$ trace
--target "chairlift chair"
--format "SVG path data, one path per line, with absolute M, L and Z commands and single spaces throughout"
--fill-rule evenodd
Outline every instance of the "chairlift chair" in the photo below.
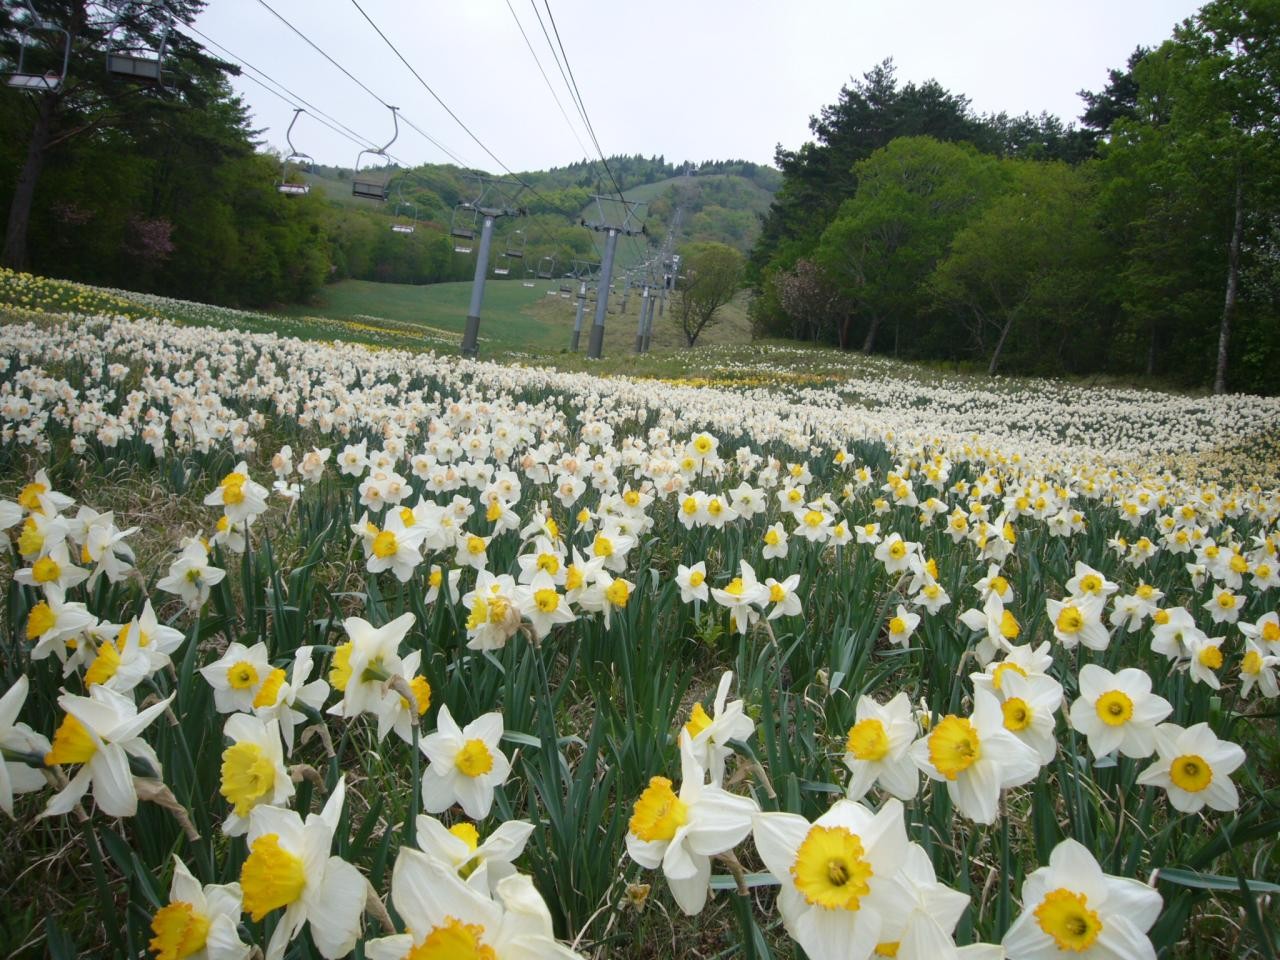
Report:
M 163 63 L 173 22 L 173 12 L 166 9 L 168 17 L 158 43 L 154 50 L 147 46 L 126 46 L 106 52 L 106 70 L 111 75 L 135 81 L 153 84 L 163 87 Z M 133 4 L 125 4 L 125 16 L 128 11 Z
M 291 140 L 291 132 L 300 114 L 305 111 L 301 108 L 295 108 L 294 116 L 286 132 L 286 137 L 289 147 L 289 153 L 282 160 L 281 177 L 277 185 L 278 192 L 290 196 L 297 196 L 309 194 L 309 184 L 304 181 L 290 181 L 289 176 L 289 168 L 292 163 L 296 170 L 305 166 L 309 168 L 314 162 L 310 156 L 297 151 Z
M 416 204 L 401 201 L 396 204 L 395 219 L 391 228 L 393 232 L 400 234 L 411 234 L 415 232 L 417 217 Z
M 398 136 L 398 107 L 389 106 L 393 117 L 393 137 L 382 148 L 371 150 L 362 150 L 358 155 L 352 177 L 352 195 L 357 197 L 385 202 L 389 195 L 390 175 L 377 173 L 367 167 L 362 171 L 359 166 L 365 156 L 382 156 L 385 162 L 390 163 L 386 151 Z
M 504 249 L 498 253 L 498 258 L 494 270 L 496 276 L 510 276 L 512 262 L 523 261 L 526 238 L 524 232 L 517 227 L 507 235 Z
M 31 18 L 19 36 L 19 55 L 15 69 L 7 76 L 7 84 L 16 89 L 36 93 L 45 93 L 58 91 L 66 79 L 72 43 L 70 33 L 54 22 L 41 19 L 29 1 L 26 6 Z M 37 44 L 35 35 L 39 33 L 56 33 L 62 35 L 63 56 L 60 72 L 51 69 L 42 74 L 32 72 L 27 61 L 27 48 Z
M 533 288 L 536 286 L 534 268 L 526 265 L 524 278 L 521 285 L 528 288 Z
M 477 234 L 478 211 L 472 204 L 463 202 L 455 206 L 451 219 L 450 234 L 454 239 L 454 253 L 468 254 L 472 252 Z
M 540 259 L 537 269 L 537 277 L 540 279 L 552 279 L 554 274 L 555 260 L 554 256 L 545 256 Z

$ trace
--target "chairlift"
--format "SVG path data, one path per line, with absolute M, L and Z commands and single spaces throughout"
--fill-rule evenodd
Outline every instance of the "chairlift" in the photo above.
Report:
M 464 202 L 455 206 L 451 219 L 450 234 L 454 239 L 454 253 L 468 254 L 472 252 L 477 234 L 478 211 L 472 204 Z
M 524 255 L 525 237 L 523 231 L 517 228 L 507 235 L 505 246 L 503 250 L 499 251 L 493 272 L 495 276 L 510 276 L 512 262 L 522 260 Z
M 286 140 L 289 146 L 289 153 L 282 160 L 281 177 L 277 185 L 278 192 L 290 196 L 297 196 L 309 194 L 309 184 L 304 181 L 290 181 L 289 176 L 290 163 L 294 165 L 296 171 L 300 172 L 304 164 L 308 169 L 314 162 L 310 156 L 297 151 L 291 140 L 291 132 L 300 114 L 306 112 L 301 108 L 295 108 L 294 116 L 286 132 Z
M 390 173 L 379 174 L 367 167 L 363 171 L 359 168 L 364 156 L 382 156 L 385 162 L 384 166 L 391 161 L 385 152 L 398 137 L 398 108 L 388 105 L 393 117 L 393 136 L 383 147 L 373 150 L 362 150 L 358 155 L 352 177 L 352 196 L 385 202 L 389 194 Z
M 536 286 L 534 268 L 526 265 L 524 278 L 522 282 L 522 286 L 528 288 L 533 288 Z
M 554 274 L 555 260 L 554 256 L 545 256 L 540 259 L 536 274 L 539 279 L 552 279 Z
M 72 42 L 70 33 L 54 22 L 41 19 L 28 0 L 26 6 L 31 18 L 19 37 L 19 55 L 15 70 L 8 75 L 7 84 L 16 89 L 36 93 L 57 92 L 65 81 L 68 69 Z M 26 54 L 29 47 L 38 45 L 35 35 L 41 33 L 56 33 L 62 35 L 63 57 L 60 71 L 51 69 L 42 74 L 33 73 L 27 63 Z
M 131 80 L 155 84 L 163 88 L 163 63 L 173 22 L 173 12 L 166 8 L 167 19 L 159 41 L 154 49 L 148 46 L 123 46 L 117 49 L 106 51 L 106 70 L 111 75 Z M 125 16 L 133 4 L 125 4 Z
M 418 218 L 417 205 L 407 200 L 404 194 L 404 178 L 400 179 L 397 190 L 397 202 L 394 213 L 394 218 L 391 228 L 392 232 L 399 234 L 414 234 Z
M 409 202 L 399 201 L 396 206 L 395 215 L 396 219 L 391 228 L 393 232 L 400 234 L 411 234 L 415 232 L 417 219 L 416 205 Z

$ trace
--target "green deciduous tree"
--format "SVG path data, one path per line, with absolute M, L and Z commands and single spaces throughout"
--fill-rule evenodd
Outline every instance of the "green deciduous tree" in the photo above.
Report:
M 1265 271 L 1258 262 L 1273 254 L 1265 239 L 1280 212 L 1280 4 L 1272 0 L 1213 0 L 1177 28 L 1173 38 L 1133 66 L 1137 92 L 1133 118 L 1116 121 L 1104 155 L 1107 171 L 1116 179 L 1110 196 L 1128 231 L 1125 301 L 1154 309 L 1152 294 L 1164 291 L 1166 298 L 1193 308 L 1165 324 L 1144 318 L 1142 306 L 1133 311 L 1134 320 L 1148 323 L 1151 341 L 1172 343 L 1175 362 L 1194 371 L 1190 378 L 1210 380 L 1216 393 L 1226 390 L 1235 334 L 1243 323 L 1251 338 L 1242 352 L 1280 354 L 1280 338 L 1275 335 L 1275 304 L 1266 288 L 1248 289 L 1243 282 Z M 1191 357 L 1177 356 L 1182 345 L 1194 345 Z M 1259 313 L 1271 316 L 1271 323 L 1258 323 Z
M 976 218 L 956 234 L 946 258 L 939 264 L 930 284 L 932 294 L 946 305 L 958 309 L 956 316 L 966 324 L 975 350 L 987 360 L 987 374 L 996 374 L 1012 340 L 1021 340 L 1027 354 L 1023 366 L 1059 373 L 1073 370 L 1075 358 L 1085 360 L 1100 347 L 1098 279 L 1106 249 L 1096 222 L 1094 191 L 1088 172 L 1059 163 L 1005 161 L 1010 181 L 1009 189 L 986 205 Z
M 945 143 L 929 137 L 900 137 L 855 166 L 858 190 L 841 208 L 821 237 L 813 258 L 854 308 L 838 324 L 838 342 L 842 348 L 850 348 L 853 322 L 859 318 L 865 328 L 862 351 L 873 352 L 881 324 L 887 320 L 899 323 L 918 317 L 929 302 L 925 284 L 954 235 L 1000 185 L 999 162 L 968 145 Z
M 681 263 L 682 277 L 678 280 L 676 292 L 671 311 L 672 320 L 683 336 L 688 347 L 693 347 L 701 334 L 719 320 L 719 310 L 734 296 L 741 284 L 745 262 L 744 255 L 723 243 L 694 243 L 681 249 Z

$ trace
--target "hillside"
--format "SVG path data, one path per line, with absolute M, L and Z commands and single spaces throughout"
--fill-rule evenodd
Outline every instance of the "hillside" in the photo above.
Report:
M 648 234 L 655 242 L 665 236 L 677 209 L 683 210 L 678 242 L 719 241 L 747 253 L 759 236 L 760 220 L 770 207 L 780 178 L 775 170 L 751 164 L 710 162 L 699 166 L 684 164 L 687 174 L 667 175 L 673 168 L 657 161 L 620 178 L 626 199 L 649 204 L 645 214 Z M 318 166 L 300 175 L 319 194 L 338 207 L 386 218 L 406 217 L 448 228 L 456 203 L 472 194 L 466 172 L 455 167 L 428 165 L 408 170 L 391 168 L 391 195 L 385 205 L 351 196 L 351 169 Z M 519 173 L 520 178 L 531 186 L 519 199 L 539 221 L 526 232 L 529 243 L 542 245 L 536 256 L 554 256 L 563 266 L 576 255 L 598 260 L 598 253 L 584 249 L 582 242 L 562 242 L 560 231 L 584 219 L 592 223 L 599 217 L 591 195 L 596 189 L 607 190 L 571 167 Z M 638 258 L 638 249 L 626 244 L 619 254 L 623 266 Z

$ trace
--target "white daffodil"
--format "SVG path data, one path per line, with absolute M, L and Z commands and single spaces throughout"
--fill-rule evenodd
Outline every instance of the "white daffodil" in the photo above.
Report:
M 538 535 L 535 541 L 533 551 L 519 556 L 517 562 L 520 568 L 519 583 L 529 584 L 537 572 L 545 572 L 557 586 L 563 586 L 566 575 L 566 561 L 564 547 L 553 542 L 550 538 L 544 535 Z
M 197 541 L 186 547 L 171 565 L 167 576 L 157 581 L 155 588 L 179 596 L 192 609 L 198 609 L 207 601 L 212 588 L 224 579 L 225 571 L 210 564 L 207 550 Z
M 423 810 L 439 814 L 457 802 L 470 819 L 481 820 L 488 816 L 493 802 L 494 788 L 504 783 L 510 771 L 510 762 L 498 747 L 504 730 L 502 714 L 497 711 L 482 715 L 463 728 L 459 728 L 446 705 L 442 705 L 437 720 L 437 730 L 421 739 L 420 748 L 430 762 L 423 776 L 422 791 Z
M 904 947 L 909 951 L 912 944 L 920 940 L 920 933 L 911 929 L 916 918 L 926 916 L 932 919 L 942 937 L 948 940 L 970 902 L 968 896 L 939 882 L 927 852 L 919 844 L 909 843 L 901 867 L 893 876 L 892 882 L 898 889 L 898 899 L 903 906 L 885 919 L 874 956 L 902 956 Z M 901 919 L 902 909 L 911 910 L 903 926 L 895 929 L 895 922 Z M 946 956 L 945 951 L 938 956 Z M 892 951 L 896 944 L 897 952 Z
M 1021 960 L 1055 960 L 1068 955 L 1085 958 L 1131 958 L 1135 960 L 1155 960 L 1155 951 L 1146 934 L 1161 913 L 1162 899 L 1159 893 L 1139 880 L 1105 875 L 1090 851 L 1073 839 L 1065 839 L 1053 849 L 1048 866 L 1039 868 L 1026 877 L 1021 890 L 1023 909 L 1005 935 L 1002 944 L 1009 956 Z
M 169 891 L 169 902 L 152 916 L 151 927 L 153 937 L 148 945 L 158 960 L 246 960 L 253 948 L 241 941 L 238 930 L 242 909 L 242 897 L 239 883 L 201 885 L 178 857 L 174 855 L 174 872 Z
M 218 487 L 204 498 L 204 504 L 212 506 L 221 505 L 230 524 L 235 525 L 248 523 L 267 510 L 268 489 L 249 478 L 247 463 L 241 461 L 232 472 L 226 475 L 220 482 Z
M 1103 601 L 1119 590 L 1118 585 L 1107 580 L 1101 572 L 1080 561 L 1076 561 L 1074 575 L 1065 585 L 1065 589 L 1071 597 L 1081 599 L 1089 597 Z
M 746 741 L 754 730 L 754 722 L 745 713 L 742 699 L 727 702 L 728 692 L 733 680 L 733 671 L 725 671 L 720 678 L 713 702 L 713 713 L 708 715 L 700 702 L 695 702 L 691 709 L 690 718 L 681 730 L 680 739 L 688 739 L 694 756 L 700 766 L 710 774 L 711 783 L 722 784 L 727 757 L 733 752 L 729 741 Z
M 408 582 L 423 559 L 419 548 L 428 531 L 424 527 L 412 526 L 407 527 L 400 511 L 392 510 L 388 515 L 385 525 L 367 540 L 367 569 L 372 575 L 390 569 L 401 583 Z
M 1011 673 L 1026 677 L 1041 675 L 1047 675 L 1054 662 L 1050 650 L 1050 643 L 1047 640 L 1034 649 L 1029 645 L 1011 645 L 1002 660 L 990 662 L 982 673 L 970 673 L 970 678 L 976 688 L 986 690 L 1000 699 L 1004 676 Z
M 54 490 L 45 470 L 40 468 L 35 474 L 33 480 L 25 485 L 17 496 L 17 504 L 24 510 L 30 513 L 60 513 L 73 506 L 75 501 L 69 496 Z
M 55 589 L 64 594 L 69 589 L 85 581 L 89 576 L 89 571 L 74 565 L 70 556 L 68 546 L 65 542 L 59 542 L 32 562 L 31 567 L 19 569 L 13 573 L 13 580 L 27 586 L 39 587 L 48 595 L 50 591 Z
M 705 561 L 700 561 L 689 568 L 682 564 L 678 566 L 676 582 L 680 592 L 681 602 L 689 603 L 695 600 L 705 603 L 709 597 L 709 590 L 706 580 Z
M 81 545 L 80 561 L 96 565 L 89 578 L 89 586 L 93 585 L 99 576 L 105 574 L 110 583 L 117 583 L 124 579 L 133 568 L 134 556 L 132 548 L 124 541 L 141 528 L 135 527 L 122 531 L 115 526 L 112 512 L 100 513 L 82 505 L 69 525 L 69 534 L 73 540 Z
M 1013 614 L 1005 607 L 998 594 L 992 592 L 987 595 L 982 610 L 972 608 L 962 612 L 959 616 L 960 622 L 972 631 L 982 634 L 974 649 L 977 660 L 984 667 L 992 661 L 998 651 L 1008 652 L 1020 634 L 1021 628 Z
M 768 588 L 757 581 L 754 570 L 745 559 L 740 561 L 740 576 L 736 577 L 723 588 L 712 588 L 711 593 L 716 602 L 728 609 L 738 632 L 745 635 L 750 624 L 758 619 L 759 614 L 753 607 L 763 606 L 768 600 Z
M 647 788 L 635 802 L 626 837 L 627 850 L 630 857 L 646 869 L 655 869 L 661 865 L 674 898 L 685 915 L 696 915 L 703 909 L 708 894 L 711 869 L 710 858 L 732 849 L 751 832 L 753 816 L 760 811 L 754 799 L 729 793 L 715 783 L 706 784 L 706 770 L 698 763 L 690 738 L 681 737 L 682 778 L 679 795 L 671 790 L 671 780 L 658 776 L 652 777 Z
M 1277 682 L 1276 669 L 1280 664 L 1280 656 L 1268 653 L 1266 648 L 1259 640 L 1246 639 L 1245 650 L 1240 667 L 1240 677 L 1241 681 L 1240 694 L 1242 698 L 1248 698 L 1256 685 L 1264 697 L 1269 698 L 1280 696 L 1280 683 Z
M 176 694 L 171 695 L 140 712 L 132 699 L 102 686 L 91 687 L 87 698 L 63 693 L 57 703 L 66 714 L 57 730 L 45 759 L 47 765 L 83 764 L 63 789 L 50 798 L 43 816 L 62 815 L 73 809 L 91 785 L 97 806 L 109 816 L 133 816 L 136 812 L 138 799 L 130 766 L 130 757 L 138 758 L 150 767 L 149 773 L 159 778 L 162 772 L 160 762 L 154 751 L 140 736 L 141 732 L 165 710 Z
M 1144 785 L 1157 786 L 1167 790 L 1170 804 L 1183 813 L 1194 813 L 1206 806 L 1219 811 L 1235 810 L 1239 804 L 1238 791 L 1229 776 L 1247 759 L 1244 750 L 1236 744 L 1218 739 L 1207 723 L 1202 722 L 1185 729 L 1177 724 L 1165 723 L 1155 727 L 1157 760 L 1139 774 L 1137 782 Z
M 465 625 L 468 639 L 467 648 L 480 651 L 501 649 L 519 629 L 522 621 L 516 583 L 511 576 L 504 574 L 496 576 L 487 570 L 481 570 L 477 575 L 475 587 L 460 599 L 469 612 Z M 566 607 L 573 601 L 567 593 L 562 600 Z M 566 582 L 573 578 L 571 567 Z
M 555 625 L 573 622 L 576 618 L 563 596 L 557 589 L 555 581 L 547 570 L 538 570 L 526 587 L 518 588 L 516 593 L 519 612 L 532 624 L 537 639 L 545 638 Z
M 1063 701 L 1063 688 L 1057 680 L 1047 675 L 1023 676 L 1016 673 L 1009 673 L 1004 676 L 999 696 L 1005 728 L 1036 752 L 1041 765 L 1051 762 L 1056 753 L 1057 745 L 1055 735 L 1057 712 Z
M 1092 650 L 1106 650 L 1110 642 L 1110 635 L 1102 619 L 1104 598 L 1089 594 L 1082 597 L 1073 596 L 1060 600 L 1046 599 L 1046 611 L 1055 636 L 1066 649 L 1072 649 L 1081 644 Z
M 1238 628 L 1245 637 L 1259 642 L 1268 655 L 1280 656 L 1280 613 L 1272 611 L 1265 614 L 1254 623 L 1241 622 L 1237 624 Z
M 1012 588 L 1007 579 L 1002 575 L 1000 564 L 989 564 L 986 575 L 976 583 L 975 587 L 984 601 L 989 594 L 995 593 L 1003 604 L 1008 604 L 1012 602 L 1014 595 Z
M 446 603 L 455 604 L 459 598 L 458 585 L 460 581 L 462 571 L 458 569 L 452 569 L 446 572 L 439 564 L 432 564 L 427 577 L 427 592 L 423 599 L 426 605 L 433 605 L 443 589 L 445 595 Z
M 919 787 L 919 773 L 910 755 L 910 749 L 918 730 L 910 700 L 905 692 L 901 691 L 883 706 L 865 694 L 858 699 L 855 723 L 848 732 L 843 761 L 852 774 L 847 789 L 847 799 L 858 801 L 877 783 L 891 795 L 905 801 L 915 798 Z
M 1132 758 L 1148 758 L 1155 750 L 1155 729 L 1172 711 L 1172 705 L 1165 699 L 1152 693 L 1152 682 L 1148 673 L 1136 668 L 1126 668 L 1114 673 L 1094 664 L 1085 664 L 1080 670 L 1078 677 L 1079 696 L 1071 706 L 1069 714 L 1070 724 L 1076 731 L 1085 735 L 1090 749 L 1095 757 L 1103 757 L 1115 751 Z
M 1140 585 L 1134 593 L 1116 597 L 1109 619 L 1113 626 L 1122 627 L 1129 633 L 1137 632 L 1148 618 L 1153 616 L 1158 607 L 1158 602 L 1164 598 L 1163 592 L 1145 583 Z
M 308 682 L 314 666 L 312 646 L 301 646 L 296 651 L 290 675 L 282 668 L 272 668 L 253 699 L 252 708 L 256 716 L 265 722 L 273 720 L 278 722 L 286 753 L 292 752 L 296 727 L 322 706 L 330 690 L 329 684 L 323 679 Z M 302 710 L 293 709 L 299 705 L 303 706 Z
M 312 940 L 322 956 L 332 960 L 348 955 L 358 939 L 367 893 L 367 881 L 352 864 L 330 853 L 334 833 L 338 827 L 345 798 L 345 780 L 341 778 L 319 814 L 309 814 L 305 821 L 294 811 L 271 806 L 257 806 L 251 811 L 247 841 L 249 852 L 241 870 L 240 883 L 243 894 L 243 910 L 256 924 L 278 908 L 284 908 L 266 949 L 265 960 L 281 960 L 289 944 L 309 921 Z
M 886 629 L 889 642 L 904 648 L 909 644 L 911 638 L 921 619 L 919 615 L 911 612 L 903 605 L 899 603 L 895 615 L 889 619 Z
M 784 559 L 789 551 L 789 536 L 780 521 L 769 527 L 764 533 L 762 539 L 764 544 L 762 555 L 764 559 Z
M 948 714 L 936 722 L 927 734 L 912 745 L 911 754 L 916 765 L 932 779 L 946 783 L 951 800 L 964 816 L 983 824 L 994 823 L 998 809 L 998 800 L 1002 790 L 1030 782 L 1040 771 L 1040 762 L 1035 752 L 1005 728 L 1003 712 L 997 698 L 983 690 L 975 690 L 973 714 L 968 718 Z
M 436 860 L 447 865 L 470 886 L 486 896 L 492 896 L 503 879 L 516 873 L 513 861 L 522 854 L 535 826 L 527 820 L 507 820 L 482 840 L 476 825 L 463 820 L 448 828 L 436 818 L 420 814 L 416 820 L 416 841 L 420 849 Z
M 842 798 L 812 824 L 796 814 L 768 812 L 756 814 L 753 829 L 756 848 L 767 869 L 781 881 L 777 904 L 788 932 L 813 960 L 868 960 L 882 941 L 882 931 L 902 929 L 909 908 L 894 880 L 909 850 L 901 802 L 891 798 L 875 813 L 858 803 Z
M 216 709 L 219 713 L 251 712 L 255 698 L 271 671 L 265 642 L 260 642 L 249 648 L 238 642 L 231 642 L 220 659 L 198 670 L 213 689 Z
M 1185 608 L 1179 606 L 1157 610 L 1153 616 L 1153 638 L 1151 646 L 1152 650 L 1174 660 L 1184 659 L 1190 656 L 1189 650 L 1192 639 L 1205 637 L 1196 625 L 1192 616 Z
M 901 939 L 883 946 L 893 948 L 892 954 L 878 948 L 883 955 L 891 955 L 900 960 L 1006 960 L 1006 951 L 1001 945 L 980 943 L 959 947 L 955 943 L 953 937 L 932 914 L 917 908 L 908 917 Z
M 612 616 L 615 610 L 624 610 L 630 599 L 634 586 L 632 582 L 621 577 L 614 577 L 603 566 L 596 570 L 593 578 L 585 589 L 578 595 L 578 604 L 585 611 L 602 613 L 606 630 L 610 628 Z
M 1212 689 L 1217 690 L 1221 688 L 1221 682 L 1215 671 L 1222 669 L 1224 658 L 1221 648 L 1224 638 L 1213 638 L 1198 634 L 1186 638 L 1189 656 L 1187 663 L 1189 673 L 1194 682 L 1204 683 Z
M 528 877 L 514 873 L 497 884 L 495 901 L 462 882 L 450 866 L 408 846 L 401 846 L 393 871 L 391 900 L 409 933 L 373 939 L 364 945 L 368 960 L 403 960 L 407 957 L 472 957 L 499 960 L 582 960 L 581 956 L 556 941 L 549 910 Z
M 46 589 L 44 598 L 30 609 L 26 629 L 26 638 L 35 644 L 29 655 L 33 661 L 46 658 L 52 653 L 65 663 L 67 659 L 68 641 L 79 641 L 86 631 L 97 624 L 98 620 L 82 603 L 66 601 L 64 592 L 58 588 Z
M 412 743 L 413 734 L 412 730 L 414 718 L 422 718 L 430 707 L 432 691 L 428 679 L 418 673 L 422 654 L 421 650 L 414 650 L 404 658 L 401 665 L 401 674 L 413 696 L 412 704 L 399 689 L 388 689 L 377 704 L 378 727 L 377 736 L 380 743 L 389 732 L 393 732 L 407 743 Z
M 229 836 L 240 836 L 248 831 L 250 811 L 260 805 L 284 806 L 294 795 L 294 784 L 284 765 L 278 720 L 264 721 L 253 715 L 237 713 L 230 716 L 224 726 L 223 737 L 232 741 L 222 754 L 219 792 L 233 808 L 223 824 L 223 832 Z
M 799 616 L 803 613 L 801 601 L 795 590 L 800 582 L 800 573 L 789 575 L 784 581 L 778 581 L 772 577 L 767 578 L 764 585 L 768 592 L 767 602 L 772 603 L 773 607 L 767 615 L 767 620 L 773 620 L 783 616 Z
M 13 818 L 13 798 L 15 794 L 34 792 L 46 786 L 47 782 L 41 771 L 19 757 L 29 758 L 33 762 L 40 762 L 51 751 L 51 744 L 47 738 L 31 729 L 27 724 L 17 721 L 29 691 L 29 681 L 24 674 L 0 698 L 0 809 Z
M 97 642 L 95 653 L 84 675 L 86 688 L 101 684 L 122 693 L 128 693 L 158 668 L 155 661 L 149 656 L 141 645 L 141 633 L 136 629 L 130 630 L 128 624 L 123 625 L 116 631 L 115 625 L 101 625 L 89 631 L 89 637 Z M 112 628 L 106 635 L 100 635 L 99 630 L 105 626 Z M 114 641 L 110 635 L 111 631 L 116 633 Z
M 910 566 L 912 556 L 918 549 L 918 544 L 904 540 L 899 533 L 892 533 L 877 545 L 874 552 L 875 558 L 883 564 L 887 573 L 894 574 L 906 572 Z
M 335 648 L 328 680 L 333 688 L 342 693 L 342 699 L 331 706 L 328 713 L 349 718 L 368 712 L 375 713 L 388 688 L 388 681 L 395 676 L 403 676 L 403 663 L 398 651 L 401 643 L 415 622 L 415 615 L 410 611 L 376 629 L 362 618 L 351 617 L 343 621 L 343 629 L 349 639 Z
M 1238 620 L 1245 598 L 1240 595 L 1234 594 L 1229 588 L 1223 587 L 1215 591 L 1213 597 L 1203 605 L 1203 609 L 1208 611 L 1212 620 L 1216 624 L 1222 623 L 1233 624 Z

